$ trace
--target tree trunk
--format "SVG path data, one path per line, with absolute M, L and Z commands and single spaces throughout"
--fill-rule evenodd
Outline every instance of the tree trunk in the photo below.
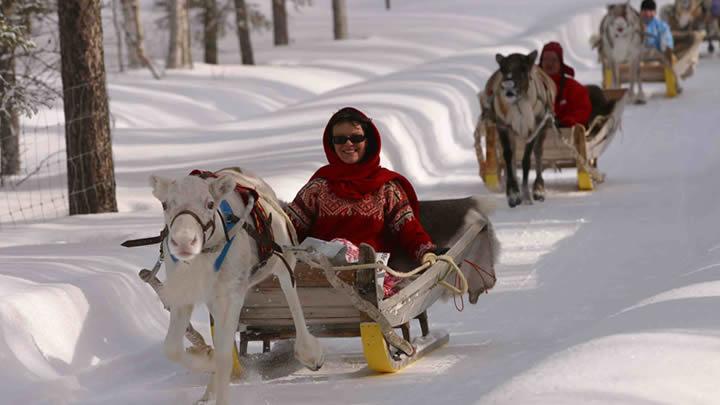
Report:
M 204 43 L 205 47 L 204 58 L 205 63 L 212 64 L 218 64 L 218 13 L 216 0 L 205 0 L 204 11 L 203 18 L 204 16 Z
M 289 45 L 288 23 L 286 7 L 286 0 L 271 0 L 273 4 L 272 10 L 273 12 L 274 41 L 275 45 Z
M 115 31 L 117 43 L 118 60 L 119 70 L 120 72 L 124 72 L 123 42 L 124 35 L 123 34 L 123 30 L 120 26 L 117 15 L 117 0 L 112 0 L 111 3 L 112 16 L 112 20 Z
M 391 9 L 391 0 L 387 0 L 385 1 L 386 7 L 386 9 L 389 10 Z
M 185 0 L 185 5 L 182 18 L 183 24 L 183 29 L 185 33 L 184 40 L 182 43 L 182 61 L 184 67 L 192 68 L 193 64 L 191 48 L 192 42 L 192 34 L 190 26 L 189 0 Z
M 332 1 L 334 28 L 334 36 L 335 40 L 348 39 L 347 8 L 345 0 L 334 0 Z
M 245 0 L 235 0 L 236 27 L 238 36 L 241 54 L 242 62 L 245 65 L 254 65 L 254 58 L 251 40 L 250 37 L 250 25 L 248 9 Z
M 13 106 L 12 101 L 8 101 L 4 111 L 0 111 L 0 176 L 14 175 L 19 174 L 20 168 L 19 143 L 19 116 L 17 111 Z M 6 93 L 14 91 L 16 84 L 15 63 L 15 50 L 10 47 L 0 47 L 0 102 L 6 98 Z M 9 16 L 13 15 L 14 1 L 0 1 L 0 9 L 3 15 Z
M 125 39 L 128 56 L 128 66 L 131 68 L 138 68 L 146 65 L 145 61 L 144 36 L 144 31 L 141 23 L 138 0 L 121 0 L 121 7 L 123 12 L 125 32 Z
M 97 0 L 62 0 L 57 3 L 58 7 L 61 59 L 61 71 L 65 120 L 69 207 L 71 215 L 104 212 L 116 212 L 117 208 L 112 150 L 103 48 L 103 37 L 100 4 Z
M 191 67 L 192 63 L 190 52 L 190 37 L 188 7 L 187 0 L 169 0 L 168 4 L 169 10 L 169 26 L 170 30 L 169 49 L 166 64 L 167 69 Z

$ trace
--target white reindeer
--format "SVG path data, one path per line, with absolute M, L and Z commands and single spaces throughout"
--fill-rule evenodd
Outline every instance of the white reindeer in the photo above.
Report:
M 702 25 L 703 19 L 703 4 L 702 0 L 675 0 L 673 4 L 668 4 L 662 7 L 660 11 L 661 19 L 667 22 L 672 30 L 677 31 L 690 31 L 698 28 Z
M 170 322 L 164 344 L 165 353 L 169 359 L 196 371 L 212 373 L 204 395 L 197 403 L 202 404 L 215 400 L 218 405 L 229 404 L 229 386 L 231 375 L 234 338 L 246 294 L 250 288 L 273 273 L 278 277 L 293 317 L 296 331 L 295 356 L 303 365 L 313 370 L 319 369 L 324 361 L 324 354 L 318 340 L 309 333 L 290 272 L 297 261 L 291 252 L 282 254 L 290 267 L 288 269 L 279 255 L 272 255 L 264 266 L 259 266 L 258 244 L 243 225 L 248 218 L 254 204 L 259 204 L 271 217 L 271 228 L 278 246 L 291 245 L 295 238 L 294 231 L 279 205 L 271 188 L 259 178 L 238 170 L 223 170 L 206 179 L 192 175 L 175 180 L 154 176 L 150 178 L 154 196 L 163 203 L 165 220 L 168 232 L 164 241 L 166 252 L 173 256 L 166 260 L 167 279 L 159 294 L 170 310 Z M 194 304 L 206 303 L 215 321 L 214 348 L 202 351 L 184 348 L 183 337 L 190 320 Z M 218 208 L 223 200 L 227 202 L 239 221 L 226 231 L 228 223 Z M 256 202 L 251 194 L 246 202 L 235 190 L 237 182 L 256 190 L 260 197 Z
M 640 75 L 641 62 L 643 50 L 644 30 L 640 14 L 628 3 L 607 5 L 607 13 L 601 22 L 599 35 L 593 35 L 591 42 L 592 46 L 599 48 L 600 57 L 612 73 L 612 88 L 621 88 L 620 73 L 620 64 L 628 64 L 630 69 L 630 97 L 635 103 L 644 104 L 646 99 L 642 86 L 642 81 Z M 635 87 L 636 83 L 638 87 L 638 95 L 635 94 Z

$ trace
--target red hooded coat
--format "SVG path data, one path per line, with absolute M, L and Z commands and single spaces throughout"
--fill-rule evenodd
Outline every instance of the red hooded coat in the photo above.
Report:
M 376 251 L 393 252 L 398 246 L 417 260 L 435 246 L 418 220 L 418 202 L 416 194 L 409 181 L 401 175 L 380 166 L 381 137 L 375 125 L 361 112 L 353 108 L 347 107 L 337 112 L 329 121 L 323 134 L 323 146 L 329 164 L 318 169 L 307 184 L 299 191 L 293 202 L 288 205 L 287 212 L 297 230 L 299 239 L 313 237 L 328 241 L 337 238 L 344 238 L 358 245 L 363 242 L 371 245 Z M 349 112 L 363 119 L 367 144 L 366 155 L 362 161 L 354 164 L 346 164 L 337 156 L 331 143 L 332 129 L 337 116 Z
M 555 113 L 561 126 L 566 127 L 571 127 L 576 124 L 587 125 L 592 111 L 592 107 L 587 89 L 573 78 L 575 73 L 574 69 L 564 64 L 563 50 L 560 44 L 556 42 L 550 42 L 544 46 L 541 55 L 540 62 L 547 51 L 555 53 L 558 57 L 562 66 L 560 74 L 550 75 L 558 89 L 558 94 L 555 100 Z

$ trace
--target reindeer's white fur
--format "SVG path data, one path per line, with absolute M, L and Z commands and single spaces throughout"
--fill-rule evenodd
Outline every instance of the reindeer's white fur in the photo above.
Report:
M 637 102 L 645 102 L 645 97 L 640 78 L 640 63 L 644 48 L 643 39 L 644 28 L 638 12 L 627 3 L 608 5 L 607 13 L 601 22 L 599 36 L 594 36 L 591 40 L 594 47 L 599 47 L 600 56 L 612 72 L 613 79 L 612 88 L 620 88 L 620 64 L 630 64 L 630 97 Z M 638 95 L 634 94 L 636 84 L 638 88 Z
M 192 245 L 192 239 L 203 241 L 202 228 L 191 215 L 180 215 L 169 229 L 168 245 L 170 253 L 182 259 L 176 262 L 168 258 L 166 262 L 167 280 L 161 292 L 164 303 L 169 307 L 171 315 L 164 348 L 167 357 L 193 370 L 214 372 L 201 402 L 217 399 L 217 404 L 227 404 L 229 400 L 229 384 L 232 365 L 232 348 L 238 320 L 247 291 L 272 273 L 278 277 L 293 316 L 297 337 L 295 347 L 296 357 L 309 368 L 316 369 L 322 365 L 324 356 L 319 342 L 307 329 L 296 291 L 292 285 L 289 273 L 278 257 L 272 256 L 265 267 L 252 277 L 250 268 L 259 261 L 255 241 L 237 223 L 233 231 L 236 236 L 219 271 L 214 271 L 214 263 L 221 249 L 200 254 L 201 249 L 214 246 L 223 247 L 225 239 L 218 215 L 208 207 L 208 202 L 213 201 L 215 208 L 223 198 L 230 203 L 235 214 L 243 218 L 250 209 L 233 190 L 236 182 L 255 189 L 261 194 L 258 202 L 272 217 L 272 229 L 278 245 L 289 245 L 295 242 L 294 233 L 277 201 L 271 188 L 260 179 L 248 174 L 229 170 L 219 172 L 220 178 L 204 180 L 194 176 L 173 180 L 152 176 L 151 181 L 154 195 L 166 204 L 165 221 L 168 227 L 176 214 L 184 210 L 190 210 L 197 214 L 203 223 L 212 220 L 218 221 L 214 233 L 206 232 L 207 241 L 204 247 Z M 193 308 L 196 303 L 206 303 L 215 320 L 215 349 L 208 351 L 185 350 L 183 343 L 184 332 L 190 320 Z M 292 269 L 296 261 L 292 254 L 286 252 L 285 256 Z
M 673 30 L 690 30 L 695 28 L 702 24 L 703 16 L 703 5 L 701 0 L 675 0 L 673 4 L 669 4 L 662 7 L 660 11 L 661 18 L 667 22 Z
M 532 131 L 535 125 L 535 117 L 531 103 L 527 98 L 523 98 L 514 103 L 508 103 L 510 107 L 505 117 L 509 123 L 514 132 L 522 137 L 526 138 L 530 137 Z M 497 100 L 498 103 L 502 101 Z

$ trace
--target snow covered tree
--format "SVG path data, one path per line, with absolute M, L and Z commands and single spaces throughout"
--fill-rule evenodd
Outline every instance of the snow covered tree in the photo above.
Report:
M 219 25 L 220 17 L 217 2 L 216 0 L 204 0 L 202 5 L 203 11 L 202 15 L 204 31 L 203 39 L 204 45 L 204 62 L 210 64 L 218 64 L 218 47 Z
M 58 2 L 58 9 L 61 56 L 61 72 L 63 91 L 68 179 L 68 191 L 70 215 L 105 212 L 116 212 L 117 208 L 107 92 L 103 45 L 103 37 L 100 4 L 97 0 L 63 0 Z
M 271 0 L 272 2 L 273 23 L 274 33 L 274 45 L 289 45 L 288 15 L 286 6 L 287 0 Z M 296 10 L 303 6 L 312 4 L 312 0 L 292 0 Z
M 254 58 L 250 34 L 253 29 L 259 30 L 271 28 L 272 24 L 268 18 L 263 13 L 259 11 L 257 4 L 251 4 L 243 0 L 234 0 L 235 16 L 235 27 L 237 32 L 241 53 L 242 63 L 248 65 L 254 65 Z
M 0 176 L 5 176 L 18 174 L 20 170 L 20 158 L 19 137 L 20 133 L 19 116 L 24 113 L 29 115 L 36 111 L 39 105 L 47 103 L 47 95 L 31 85 L 32 81 L 41 84 L 37 79 L 26 74 L 18 76 L 17 67 L 17 58 L 26 54 L 36 47 L 30 38 L 30 20 L 33 14 L 40 13 L 47 7 L 39 0 L 0 0 Z
M 127 49 L 128 57 L 128 66 L 131 68 L 147 67 L 156 79 L 160 79 L 160 76 L 156 70 L 151 60 L 147 57 L 144 42 L 144 31 L 141 20 L 139 0 L 120 0 L 124 23 L 120 35 L 124 41 Z
M 246 65 L 254 65 L 254 58 L 251 40 L 250 37 L 250 16 L 249 14 L 250 10 L 247 5 L 245 0 L 234 0 L 236 21 L 236 29 L 241 53 L 242 63 Z
M 120 0 L 124 23 L 124 35 L 128 56 L 128 66 L 131 68 L 139 68 L 145 66 L 147 59 L 145 55 L 144 40 L 144 31 L 141 23 L 139 5 L 139 0 Z
M 333 17 L 334 39 L 337 40 L 348 39 L 347 7 L 345 0 L 333 0 L 332 3 L 333 13 Z
M 271 0 L 272 2 L 273 25 L 274 33 L 274 43 L 276 46 L 281 45 L 288 45 L 289 41 L 287 12 L 286 7 L 286 0 Z
M 166 68 L 170 69 L 179 68 L 192 68 L 192 61 L 190 45 L 191 45 L 191 36 L 190 29 L 188 0 L 167 0 L 170 33 L 169 40 L 169 48 L 166 63 Z
M 13 15 L 14 3 L 9 1 L 1 1 L 0 6 L 0 175 L 7 175 L 17 174 L 20 168 L 19 155 L 19 118 L 17 109 L 15 105 L 17 101 L 17 86 L 15 74 L 15 49 L 19 46 L 33 46 L 25 37 L 22 28 L 7 20 L 5 16 Z

